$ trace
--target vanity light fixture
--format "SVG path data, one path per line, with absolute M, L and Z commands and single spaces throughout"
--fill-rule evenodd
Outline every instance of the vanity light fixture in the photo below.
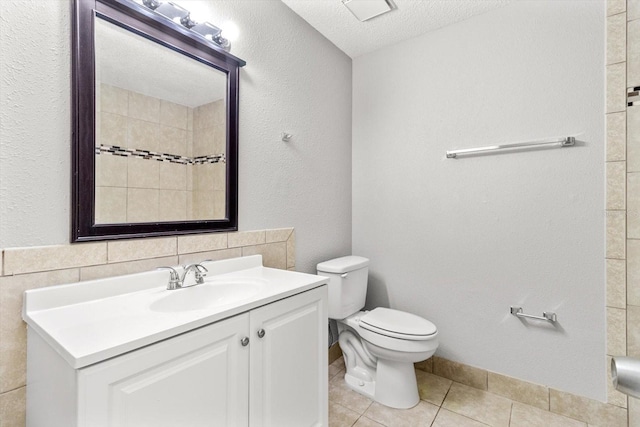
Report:
M 201 35 L 207 39 L 215 43 L 225 50 L 229 51 L 231 45 L 229 40 L 221 36 L 221 29 L 208 22 L 201 23 L 197 23 L 189 29 Z
M 213 38 L 221 34 L 221 29 L 208 22 L 204 22 L 202 23 L 198 23 L 191 28 L 191 30 L 201 35 L 209 40 L 213 41 Z
M 142 0 L 143 5 L 150 9 L 155 10 L 159 5 L 160 7 L 160 2 L 157 0 Z
M 190 21 L 189 16 L 189 11 L 171 2 L 164 2 L 159 5 L 154 11 L 161 14 L 175 22 L 184 25 L 185 21 Z
M 351 12 L 357 19 L 363 22 L 383 14 L 391 11 L 394 7 L 386 0 L 342 0 L 342 2 Z
M 182 7 L 171 2 L 161 2 L 158 0 L 141 0 L 144 6 L 185 27 L 200 35 L 208 40 L 213 42 L 226 51 L 230 50 L 231 44 L 229 40 L 221 36 L 222 30 L 214 25 L 207 22 L 197 23 L 190 18 L 190 12 Z

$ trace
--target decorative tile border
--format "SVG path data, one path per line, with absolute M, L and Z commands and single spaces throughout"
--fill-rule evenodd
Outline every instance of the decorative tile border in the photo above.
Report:
M 627 106 L 629 107 L 634 106 L 634 102 L 636 103 L 640 102 L 640 86 L 636 86 L 628 89 L 627 98 Z
M 132 148 L 126 148 L 117 146 L 105 145 L 100 144 L 100 147 L 96 147 L 95 152 L 96 155 L 104 154 L 125 157 L 137 157 L 149 160 L 154 160 L 162 162 L 167 162 L 181 164 L 203 164 L 226 163 L 226 157 L 224 153 L 220 154 L 203 156 L 189 157 L 178 155 L 163 153 L 159 153 L 147 150 Z

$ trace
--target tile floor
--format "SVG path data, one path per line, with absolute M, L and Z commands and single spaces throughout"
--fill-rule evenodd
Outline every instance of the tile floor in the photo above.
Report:
M 549 412 L 484 391 L 467 386 L 420 370 L 416 370 L 417 379 L 421 401 L 416 407 L 406 410 L 392 409 L 379 404 L 349 389 L 344 382 L 344 362 L 341 357 L 329 366 L 329 427 L 408 427 L 412 426 L 439 427 L 576 427 L 587 427 L 586 423 Z

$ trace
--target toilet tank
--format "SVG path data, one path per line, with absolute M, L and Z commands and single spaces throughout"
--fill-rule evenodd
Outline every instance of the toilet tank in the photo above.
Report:
M 358 256 L 346 256 L 319 263 L 317 267 L 318 274 L 329 278 L 328 291 L 328 316 L 332 319 L 343 319 L 355 313 L 364 307 L 365 303 L 367 287 L 369 259 Z

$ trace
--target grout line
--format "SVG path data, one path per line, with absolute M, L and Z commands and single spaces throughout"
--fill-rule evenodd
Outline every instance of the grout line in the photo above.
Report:
M 18 386 L 9 390 L 6 390 L 0 393 L 0 395 L 8 394 L 9 393 L 14 392 L 23 388 L 26 388 L 27 386 L 25 383 L 24 385 Z
M 430 426 L 433 426 L 435 423 L 442 408 L 442 406 L 439 406 L 437 411 L 434 417 L 434 418 L 431 423 Z M 444 403 L 444 400 L 443 401 Z
M 510 405 L 509 418 L 509 420 L 508 425 L 511 426 L 512 419 L 513 415 L 514 401 L 512 401 Z

